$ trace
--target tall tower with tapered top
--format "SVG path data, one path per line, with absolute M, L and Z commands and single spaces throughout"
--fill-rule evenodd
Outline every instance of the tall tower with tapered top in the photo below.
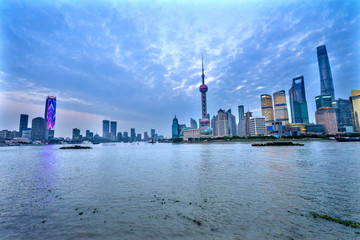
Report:
M 199 90 L 201 93 L 201 98 L 202 114 L 202 118 L 200 121 L 200 127 L 209 126 L 210 126 L 210 122 L 207 116 L 207 102 L 206 93 L 208 90 L 207 84 L 206 86 L 205 83 L 205 76 L 204 71 L 203 56 L 202 59 L 202 84 L 199 89 Z

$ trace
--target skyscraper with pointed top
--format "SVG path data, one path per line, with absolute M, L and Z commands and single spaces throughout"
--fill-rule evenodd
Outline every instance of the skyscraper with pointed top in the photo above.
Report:
M 326 47 L 325 45 L 320 45 L 322 46 L 317 47 L 317 54 L 318 62 L 320 77 L 321 95 L 329 95 L 331 96 L 331 100 L 334 101 L 335 100 L 335 96 L 333 80 L 331 72 L 329 60 Z
M 199 90 L 201 93 L 201 98 L 202 114 L 202 118 L 200 121 L 200 127 L 209 126 L 210 126 L 210 122 L 207 115 L 207 102 L 206 93 L 208 90 L 207 84 L 206 86 L 205 83 L 205 76 L 204 71 L 203 56 L 202 59 L 202 84 L 199 89 Z

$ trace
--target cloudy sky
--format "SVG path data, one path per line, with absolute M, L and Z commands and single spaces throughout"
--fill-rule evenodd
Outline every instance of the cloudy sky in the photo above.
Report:
M 5 0 L 0 2 L 0 129 L 18 129 L 20 113 L 29 114 L 30 119 L 44 115 L 45 100 L 47 95 L 53 95 L 58 98 L 55 136 L 71 136 L 72 128 L 80 128 L 83 135 L 87 128 L 100 134 L 104 118 L 118 121 L 118 131 L 129 131 L 131 126 L 141 133 L 154 128 L 161 134 L 171 136 L 172 117 L 176 114 L 180 122 L 189 125 L 190 116 L 198 120 L 201 116 L 199 85 L 201 81 L 201 56 L 204 55 L 206 82 L 208 86 L 208 111 L 212 116 L 221 108 L 226 110 L 230 108 L 237 118 L 237 105 L 243 105 L 255 115 L 260 115 L 260 94 L 284 90 L 288 93 L 293 77 L 304 75 L 310 119 L 314 123 L 314 97 L 320 93 L 320 86 L 316 52 L 316 47 L 323 44 L 327 46 L 335 88 L 336 98 L 348 98 L 352 89 L 360 88 L 360 1 L 186 1 L 26 1 Z

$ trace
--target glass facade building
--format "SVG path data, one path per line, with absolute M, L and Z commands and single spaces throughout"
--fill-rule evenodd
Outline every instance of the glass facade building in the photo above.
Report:
M 337 121 L 338 129 L 339 132 L 346 132 L 346 126 L 353 126 L 352 112 L 351 107 L 350 100 L 342 99 L 338 98 L 340 99 L 333 101 L 333 103 L 332 104 L 336 112 Z
M 76 128 L 73 129 L 72 140 L 75 141 L 79 141 L 80 139 L 80 129 Z
M 274 99 L 275 117 L 275 121 L 282 122 L 283 125 L 287 125 L 285 124 L 289 123 L 288 112 L 286 100 L 286 95 L 284 90 L 280 90 L 282 91 L 275 92 L 273 95 Z
M 317 110 L 322 107 L 332 107 L 332 99 L 330 95 L 320 95 L 315 97 L 316 105 L 316 110 Z
M 228 135 L 231 136 L 236 136 L 236 120 L 235 116 L 231 113 L 231 109 L 230 109 L 226 111 L 228 122 Z
M 190 119 L 190 125 L 191 129 L 196 129 L 197 127 L 197 123 L 195 119 L 191 118 Z
M 260 96 L 261 100 L 261 104 L 262 116 L 266 117 L 265 118 L 265 125 L 268 126 L 272 126 L 272 124 L 274 121 L 274 113 L 272 99 L 271 95 L 265 94 L 263 94 Z
M 291 113 L 292 123 L 309 123 L 308 111 L 306 97 L 305 93 L 304 78 L 305 77 L 301 76 L 293 79 L 292 87 L 290 88 L 289 93 L 290 107 Z
M 244 119 L 244 106 L 243 105 L 239 105 L 238 108 L 238 112 L 239 122 Z
M 45 131 L 46 127 L 45 126 L 45 122 L 43 118 L 39 117 L 32 119 L 32 126 L 31 135 L 31 139 L 34 141 L 40 141 L 45 140 Z
M 334 101 L 335 100 L 335 96 L 333 80 L 331 72 L 329 60 L 326 47 L 327 46 L 323 45 L 318 47 L 317 48 L 317 54 L 319 70 L 320 75 L 321 95 L 329 95 L 331 96 L 331 100 Z
M 110 129 L 110 121 L 108 120 L 103 120 L 103 136 L 101 137 L 106 138 L 108 138 L 109 133 Z
M 25 114 L 21 114 L 20 117 L 19 132 L 20 137 L 22 137 L 22 132 L 23 130 L 28 128 L 28 120 L 29 116 Z
M 111 136 L 112 140 L 115 140 L 116 139 L 117 129 L 117 122 L 115 121 L 111 121 L 110 124 L 110 128 Z
M 46 99 L 46 103 L 45 110 L 44 118 L 46 126 L 46 130 L 45 134 L 46 139 L 53 137 L 54 137 L 54 132 L 56 113 L 56 97 L 52 96 L 48 96 Z

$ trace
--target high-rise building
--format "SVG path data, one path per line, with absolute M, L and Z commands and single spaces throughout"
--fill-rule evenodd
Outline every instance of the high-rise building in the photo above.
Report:
M 54 137 L 55 120 L 56 116 L 56 97 L 54 96 L 47 96 L 46 101 L 45 111 L 44 118 L 46 126 L 45 134 L 45 138 L 48 139 Z
M 213 130 L 213 136 L 217 136 L 216 122 L 216 118 L 214 115 L 213 118 L 211 120 L 211 127 Z
M 252 116 L 252 112 L 249 111 L 245 113 L 244 121 L 245 123 L 245 136 L 250 136 L 250 119 Z
M 280 122 L 282 122 L 283 125 L 285 125 L 289 123 L 288 112 L 287 106 L 286 99 L 285 91 L 283 90 L 276 92 L 273 95 L 274 99 L 275 117 L 275 121 Z
M 106 139 L 109 137 L 110 127 L 110 121 L 108 120 L 103 120 L 103 133 L 102 137 Z
M 136 137 L 135 128 L 131 128 L 130 130 L 130 134 L 132 135 L 130 135 L 131 141 L 136 141 Z
M 335 110 L 337 119 L 338 131 L 341 132 L 346 132 L 346 127 L 352 127 L 353 125 L 352 112 L 351 107 L 350 100 L 343 99 L 339 98 L 338 100 L 333 101 L 332 105 Z
M 148 141 L 149 139 L 148 132 L 144 132 L 144 141 Z
M 320 95 L 315 97 L 316 105 L 316 110 L 323 107 L 332 107 L 332 99 L 330 95 Z
M 31 139 L 34 141 L 40 141 L 45 140 L 45 122 L 43 118 L 42 117 L 39 117 L 32 119 L 32 124 Z
M 172 132 L 172 136 L 173 140 L 175 138 L 179 138 L 180 129 L 179 125 L 177 117 L 176 119 L 176 114 L 174 118 L 173 117 Z
M 80 141 L 80 129 L 76 128 L 73 129 L 72 137 L 72 141 Z
M 352 110 L 353 121 L 354 129 L 355 132 L 360 132 L 360 89 L 354 89 L 356 90 L 351 90 L 351 95 L 350 99 Z
M 90 132 L 90 130 L 86 130 L 86 135 L 85 135 L 88 140 L 90 137 L 91 130 Z
M 244 120 L 244 106 L 243 105 L 239 105 L 238 107 L 238 111 L 239 123 L 243 118 Z
M 293 81 L 292 86 L 289 91 L 290 107 L 291 113 L 292 123 L 309 123 L 308 111 L 306 98 L 304 82 L 304 76 L 300 76 L 293 79 Z
M 318 124 L 323 125 L 323 129 L 325 134 L 336 134 L 338 131 L 336 115 L 335 109 L 331 107 L 321 107 L 315 112 L 316 124 Z
M 151 138 L 154 139 L 155 139 L 155 129 L 151 129 Z
M 196 129 L 197 127 L 197 123 L 195 119 L 191 118 L 190 119 L 190 125 L 191 129 Z
M 236 120 L 235 116 L 231 113 L 231 109 L 230 109 L 226 111 L 228 122 L 228 136 L 236 136 Z
M 122 141 L 124 142 L 128 142 L 129 140 L 128 132 L 125 131 L 124 130 L 123 135 Z
M 218 112 L 218 113 L 215 120 L 215 126 L 217 135 L 216 136 L 220 137 L 229 136 L 228 126 L 228 121 L 226 112 L 224 110 L 220 109 Z
M 265 122 L 267 127 L 270 126 L 272 126 L 272 124 L 274 121 L 274 115 L 272 99 L 271 95 L 266 94 L 262 94 L 261 97 L 261 104 L 262 116 L 266 117 L 265 118 Z
M 141 133 L 137 134 L 136 139 L 138 140 L 136 141 L 141 141 L 141 134 L 139 134 Z
M 28 128 L 28 118 L 29 116 L 25 114 L 21 114 L 20 117 L 19 132 L 21 138 L 22 136 L 22 132 L 23 130 Z
M 250 117 L 249 121 L 250 129 L 250 136 L 262 136 L 266 135 L 265 117 L 264 116 L 260 116 L 258 117 Z
M 110 129 L 111 135 L 111 139 L 114 140 L 116 139 L 117 129 L 117 123 L 116 121 L 112 121 L 111 120 L 110 125 L 111 131 Z
M 335 100 L 335 96 L 333 80 L 331 72 L 329 60 L 326 47 L 325 45 L 320 45 L 322 46 L 317 47 L 317 54 L 318 62 L 320 77 L 321 95 L 329 95 L 331 96 L 331 100 L 334 101 Z
M 117 136 L 117 140 L 118 142 L 122 142 L 122 133 L 120 132 L 118 132 Z
M 199 90 L 201 93 L 201 98 L 202 114 L 202 118 L 200 121 L 200 128 L 202 127 L 209 126 L 210 124 L 207 113 L 207 104 L 206 93 L 208 90 L 207 84 L 206 86 L 205 83 L 205 77 L 204 72 L 203 57 L 202 60 L 202 84 L 199 89 Z

